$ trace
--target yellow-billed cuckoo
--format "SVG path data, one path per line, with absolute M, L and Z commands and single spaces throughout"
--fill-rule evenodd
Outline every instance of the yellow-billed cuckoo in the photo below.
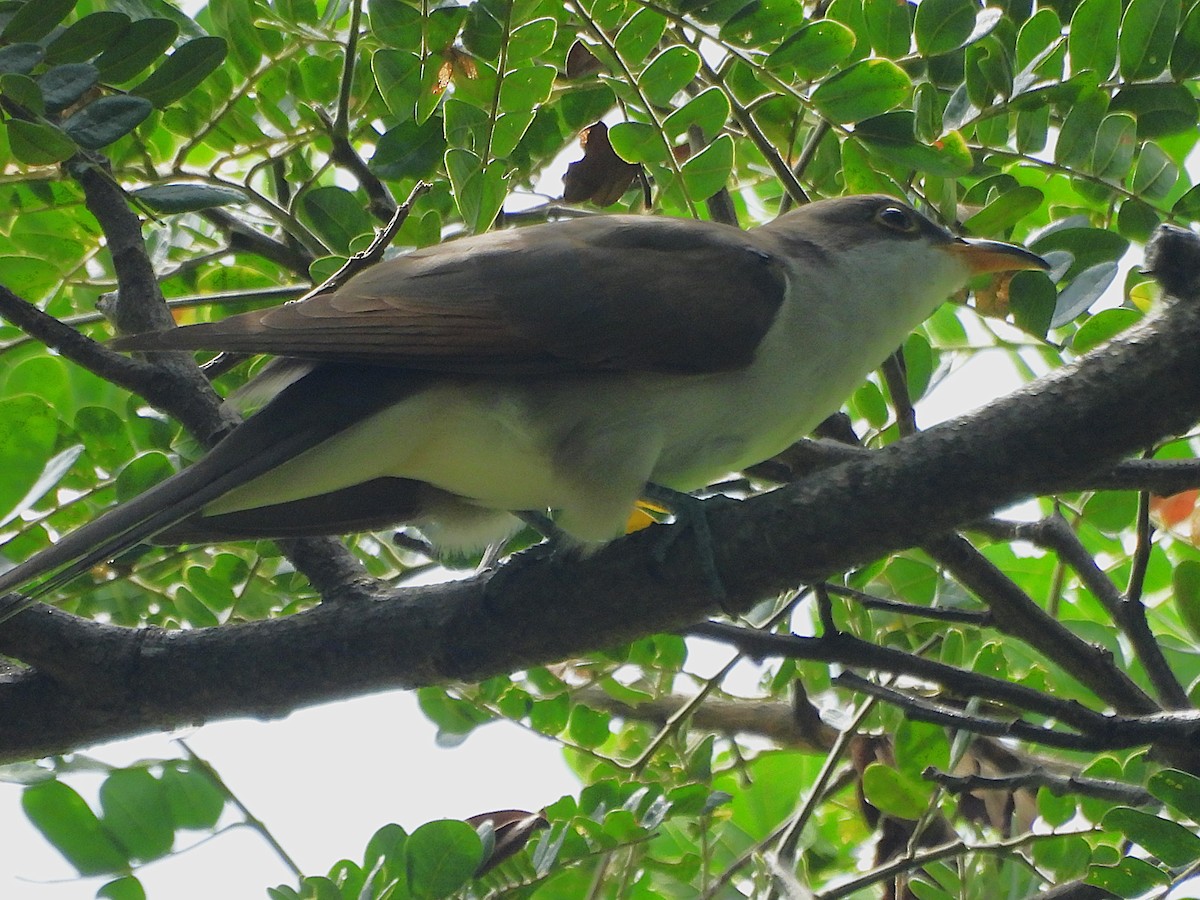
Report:
M 812 203 L 749 232 L 715 223 L 656 217 L 600 216 L 490 233 L 411 252 L 367 269 L 335 291 L 265 311 L 117 340 L 116 347 L 132 350 L 216 350 L 280 356 L 274 376 L 286 385 L 199 461 L 0 576 L 0 594 L 48 573 L 56 585 L 147 538 L 176 542 L 346 533 L 409 522 L 439 546 L 481 547 L 514 531 L 517 512 L 554 510 L 556 526 L 579 543 L 605 542 L 621 533 L 647 483 L 686 492 L 774 455 L 817 425 L 947 297 L 976 273 L 1046 267 L 1042 259 L 1012 244 L 960 240 L 893 197 L 855 196 Z

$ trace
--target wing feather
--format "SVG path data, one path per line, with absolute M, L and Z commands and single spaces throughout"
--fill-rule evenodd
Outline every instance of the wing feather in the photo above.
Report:
M 357 275 L 340 289 L 299 302 L 160 333 L 121 338 L 113 344 L 121 349 L 203 349 L 385 365 L 432 372 L 507 375 L 619 370 L 708 373 L 748 365 L 782 302 L 785 286 L 783 263 L 754 234 L 723 225 L 662 217 L 600 216 L 499 232 L 452 241 L 383 262 Z

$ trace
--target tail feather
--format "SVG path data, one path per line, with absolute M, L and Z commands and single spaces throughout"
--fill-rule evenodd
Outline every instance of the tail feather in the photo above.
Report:
M 0 575 L 0 596 L 42 577 L 51 576 L 27 594 L 33 598 L 54 590 L 92 567 L 181 522 L 232 489 L 246 483 L 409 394 L 419 386 L 421 380 L 402 371 L 364 366 L 322 365 L 289 386 L 226 437 L 198 462 L 69 534 L 50 547 Z

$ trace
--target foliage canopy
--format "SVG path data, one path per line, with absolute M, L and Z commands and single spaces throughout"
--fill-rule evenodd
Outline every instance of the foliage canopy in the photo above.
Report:
M 726 571 L 739 624 L 706 623 L 695 586 L 649 577 L 637 535 L 590 560 L 536 562 L 499 587 L 512 613 L 462 646 L 436 635 L 422 664 L 382 639 L 336 660 L 358 687 L 419 686 L 423 711 L 450 737 L 502 716 L 559 739 L 586 786 L 542 811 L 430 823 L 408 834 L 391 824 L 329 873 L 270 890 L 272 898 L 777 896 L 1024 897 L 1056 884 L 1075 896 L 1156 896 L 1200 869 L 1200 757 L 1195 739 L 1200 627 L 1196 440 L 1187 430 L 1200 416 L 1186 310 L 1166 325 L 1142 322 L 1166 302 L 1131 262 L 1159 225 L 1200 218 L 1200 191 L 1188 170 L 1199 137 L 1200 5 L 1174 0 L 1012 0 L 987 7 L 971 0 L 570 0 L 213 0 L 192 18 L 163 0 L 15 0 L 0 5 L 0 354 L 0 515 L 5 557 L 16 562 L 194 458 L 224 422 L 205 378 L 177 359 L 147 372 L 86 339 L 123 331 L 200 321 L 297 296 L 367 248 L 390 220 L 397 249 L 602 207 L 752 223 L 809 198 L 875 191 L 907 197 L 965 234 L 1021 241 L 1055 265 L 976 290 L 972 307 L 947 305 L 905 343 L 903 356 L 849 397 L 840 435 L 891 455 L 805 444 L 730 488 L 800 482 L 739 510 L 737 566 Z M 139 551 L 61 590 L 53 623 L 34 608 L 0 623 L 0 755 L 24 781 L 27 816 L 83 875 L 112 875 L 99 897 L 143 897 L 136 868 L 234 815 L 230 797 L 208 766 L 190 757 L 110 771 L 94 811 L 70 785 L 74 750 L 103 738 L 244 711 L 277 713 L 348 690 L 319 670 L 307 684 L 286 659 L 293 626 L 326 621 L 326 650 L 347 639 L 353 618 L 320 605 L 365 573 L 394 582 L 429 565 L 416 538 L 350 537 L 351 558 L 324 541 Z M 1083 367 L 959 429 L 919 434 L 912 406 L 973 355 L 1002 354 L 1025 380 L 1063 370 L 1091 350 Z M 226 683 L 167 669 L 159 682 L 101 662 L 135 628 L 218 635 L 213 653 L 250 656 L 281 673 Z M 746 699 L 686 673 L 690 645 L 680 631 L 722 641 L 761 666 L 757 697 Z M 479 580 L 438 597 L 447 626 L 479 605 Z M 398 628 L 419 645 L 417 599 L 399 586 L 389 598 Z M 236 389 L 261 360 L 214 371 L 220 394 Z M 779 510 L 818 519 L 805 540 L 779 526 Z M 1196 300 L 1185 246 L 1176 306 Z M 848 493 L 821 499 L 829 467 Z M 940 467 L 920 481 L 922 453 Z

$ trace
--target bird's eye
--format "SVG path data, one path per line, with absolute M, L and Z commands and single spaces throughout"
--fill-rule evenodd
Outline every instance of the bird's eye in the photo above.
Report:
M 912 233 L 918 230 L 919 226 L 915 216 L 909 211 L 897 206 L 888 206 L 879 210 L 876 214 L 876 221 L 891 230 L 901 233 Z

